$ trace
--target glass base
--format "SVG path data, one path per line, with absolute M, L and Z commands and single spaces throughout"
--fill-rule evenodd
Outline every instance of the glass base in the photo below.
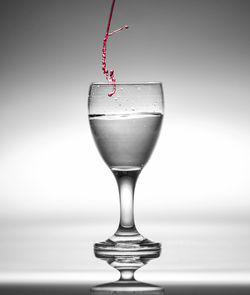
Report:
M 146 264 L 149 260 L 160 257 L 161 248 L 161 244 L 153 242 L 145 238 L 138 233 L 136 229 L 129 229 L 119 228 L 113 237 L 109 239 L 104 242 L 96 243 L 94 246 L 94 252 L 96 257 L 105 260 L 112 266 L 120 271 L 127 270 L 134 271 Z
M 136 256 L 142 258 L 156 258 L 160 256 L 161 248 L 161 247 L 160 243 L 156 243 L 146 239 L 142 240 L 144 241 L 136 242 L 133 241 L 129 242 L 115 242 L 115 243 L 109 239 L 108 240 L 104 242 L 96 243 L 94 246 L 94 250 L 96 257 L 101 258 L 107 258 L 115 256 L 118 258 L 122 258 L 124 256 Z
M 137 280 L 133 280 L 131 281 L 119 281 L 112 283 L 105 284 L 94 287 L 91 290 L 91 294 L 99 294 L 99 295 L 103 294 L 107 295 L 108 294 L 113 294 L 119 292 L 119 294 L 128 294 L 128 292 L 133 294 L 136 293 L 143 294 L 162 295 L 165 293 L 163 288 L 153 285 L 141 282 L 135 281 Z
M 144 265 L 150 260 L 160 256 L 161 248 L 161 244 L 153 242 L 140 235 L 134 226 L 131 228 L 126 228 L 119 226 L 117 232 L 109 239 L 104 242 L 94 244 L 94 250 L 95 256 L 108 262 L 109 264 L 120 272 L 120 280 L 112 283 L 97 286 L 91 289 L 91 293 L 96 294 L 129 294 L 127 293 L 153 294 L 157 295 L 164 294 L 164 289 L 157 286 L 136 281 L 134 277 L 135 271 Z

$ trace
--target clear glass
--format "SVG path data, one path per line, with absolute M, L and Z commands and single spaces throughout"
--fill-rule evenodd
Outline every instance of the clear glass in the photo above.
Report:
M 134 279 L 134 272 L 150 260 L 159 257 L 161 249 L 160 243 L 153 242 L 145 238 L 137 231 L 134 220 L 134 192 L 137 178 L 149 159 L 151 155 L 158 138 L 162 123 L 164 110 L 163 90 L 161 82 L 147 82 L 145 83 L 120 83 L 116 84 L 116 92 L 112 97 L 108 97 L 108 93 L 112 91 L 112 85 L 105 83 L 92 83 L 90 86 L 88 103 L 90 127 L 97 147 L 103 159 L 114 174 L 118 185 L 120 202 L 120 220 L 118 228 L 114 235 L 106 241 L 94 244 L 94 250 L 96 257 L 106 260 L 112 266 L 120 271 L 121 276 L 118 285 L 122 282 L 122 284 L 127 283 L 134 285 L 136 281 Z M 152 292 L 154 287 L 150 286 Z

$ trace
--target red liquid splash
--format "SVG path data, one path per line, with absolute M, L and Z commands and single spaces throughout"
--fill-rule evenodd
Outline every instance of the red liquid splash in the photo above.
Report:
M 106 33 L 105 37 L 103 41 L 102 56 L 102 68 L 103 72 L 106 76 L 107 81 L 113 85 L 113 91 L 107 95 L 110 97 L 116 92 L 116 83 L 115 85 L 116 80 L 114 76 L 114 70 L 111 70 L 109 71 L 106 66 L 106 61 L 107 41 L 109 37 L 113 35 L 113 34 L 123 30 L 124 28 L 127 29 L 130 27 L 126 26 L 125 26 L 118 29 L 110 33 L 109 32 L 110 25 L 112 17 L 115 0 L 113 0 L 109 17 Z

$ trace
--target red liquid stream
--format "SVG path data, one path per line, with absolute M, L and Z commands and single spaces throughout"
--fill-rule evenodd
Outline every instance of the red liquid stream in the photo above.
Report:
M 116 80 L 114 76 L 114 70 L 111 70 L 109 71 L 106 66 L 106 60 L 107 42 L 108 38 L 113 35 L 113 34 L 123 30 L 124 28 L 127 29 L 130 27 L 126 26 L 125 26 L 118 29 L 110 33 L 109 32 L 110 25 L 112 17 L 115 0 L 113 0 L 109 17 L 107 28 L 104 40 L 103 39 L 102 58 L 102 68 L 103 72 L 106 76 L 107 81 L 113 85 L 113 91 L 107 95 L 110 97 L 116 92 L 116 83 L 115 85 Z

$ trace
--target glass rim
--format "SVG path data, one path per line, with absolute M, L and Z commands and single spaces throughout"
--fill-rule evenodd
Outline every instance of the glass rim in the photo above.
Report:
M 162 85 L 162 82 L 158 81 L 152 81 L 138 82 L 134 81 L 130 82 L 125 82 L 121 81 L 123 82 L 116 82 L 115 85 Z M 95 85 L 101 85 L 110 86 L 108 85 L 112 86 L 114 84 L 107 82 L 92 82 L 91 81 L 90 86 Z

